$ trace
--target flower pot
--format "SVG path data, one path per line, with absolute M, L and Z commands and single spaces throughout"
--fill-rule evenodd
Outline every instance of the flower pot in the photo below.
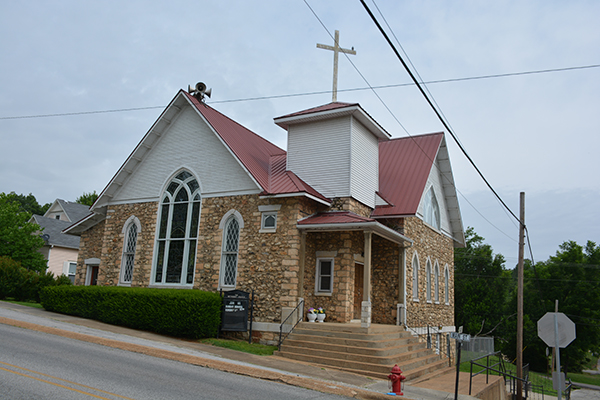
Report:
M 317 315 L 317 322 L 324 322 L 324 320 L 326 316 L 326 314 L 320 314 L 322 313 L 318 314 Z
M 307 316 L 308 322 L 315 322 L 315 321 L 317 318 L 317 314 L 308 313 Z

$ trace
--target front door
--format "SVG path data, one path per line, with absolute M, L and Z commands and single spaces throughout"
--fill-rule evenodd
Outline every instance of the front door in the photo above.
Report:
M 97 281 L 98 277 L 99 266 L 91 266 L 91 270 L 90 285 L 97 285 Z
M 364 264 L 355 263 L 354 296 L 354 319 L 361 319 L 361 308 L 363 299 L 364 281 Z

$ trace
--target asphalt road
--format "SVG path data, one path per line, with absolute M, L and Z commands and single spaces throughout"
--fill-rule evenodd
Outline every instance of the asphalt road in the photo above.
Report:
M 0 325 L 0 399 L 58 399 L 62 400 L 95 398 L 104 399 L 215 399 L 262 399 L 298 399 L 331 400 L 345 398 L 282 384 L 260 380 L 178 362 L 130 352 L 6 325 Z

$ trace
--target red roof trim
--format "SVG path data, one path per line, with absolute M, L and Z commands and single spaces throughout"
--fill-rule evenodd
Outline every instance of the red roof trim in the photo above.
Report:
M 377 222 L 373 219 L 364 217 L 348 211 L 330 211 L 316 214 L 305 218 L 298 221 L 297 225 L 313 225 L 336 224 L 345 224 L 360 223 Z

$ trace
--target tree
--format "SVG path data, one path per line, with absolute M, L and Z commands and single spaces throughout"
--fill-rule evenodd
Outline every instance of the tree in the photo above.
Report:
M 50 208 L 51 204 L 47 203 L 41 207 L 34 195 L 30 193 L 30 194 L 26 196 L 22 194 L 18 195 L 14 192 L 9 193 L 11 194 L 6 195 L 10 201 L 17 202 L 20 206 L 18 211 L 24 211 L 30 213 L 34 215 L 44 215 L 46 211 Z
M 457 326 L 463 326 L 464 331 L 473 335 L 494 333 L 504 317 L 504 305 L 506 301 L 508 292 L 509 271 L 504 270 L 505 259 L 501 254 L 494 255 L 491 246 L 484 243 L 484 238 L 476 234 L 473 228 L 469 227 L 465 233 L 466 241 L 466 247 L 456 249 L 454 258 L 455 278 L 455 321 Z
M 81 196 L 77 198 L 75 202 L 79 204 L 86 205 L 91 207 L 97 199 L 99 196 L 96 192 L 96 191 L 91 192 L 93 193 L 86 193 L 84 192 Z
M 586 364 L 590 352 L 595 353 L 600 352 L 600 273 L 600 247 L 590 240 L 584 247 L 573 241 L 567 241 L 559 246 L 560 250 L 547 261 L 535 263 L 535 269 L 529 261 L 524 267 L 524 343 L 523 358 L 530 365 L 532 370 L 545 371 L 547 367 L 546 345 L 537 335 L 537 321 L 547 312 L 555 312 L 555 300 L 559 301 L 559 310 L 575 322 L 577 338 L 568 346 L 561 350 L 561 362 L 563 371 L 580 371 Z M 507 341 L 501 350 L 512 359 L 516 354 L 516 321 L 509 321 L 502 330 Z M 507 307 L 516 310 L 516 291 L 513 291 L 511 299 Z
M 44 245 L 44 241 L 39 235 L 41 229 L 39 225 L 28 222 L 31 217 L 30 213 L 22 210 L 20 203 L 14 200 L 14 196 L 0 193 L 0 256 L 5 256 L 9 257 L 13 260 L 21 263 L 21 265 L 31 271 L 44 272 L 47 267 L 47 263 L 43 255 L 37 251 Z

